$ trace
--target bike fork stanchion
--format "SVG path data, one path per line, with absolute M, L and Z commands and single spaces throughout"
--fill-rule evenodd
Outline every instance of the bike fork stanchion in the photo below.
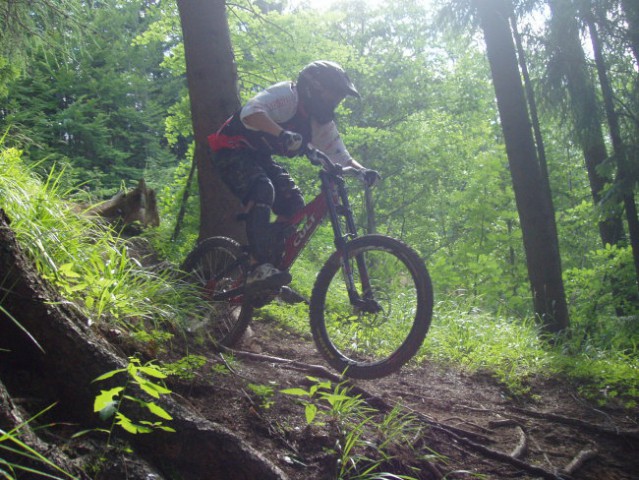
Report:
M 334 244 L 341 257 L 342 270 L 350 302 L 355 308 L 365 308 L 372 295 L 369 276 L 363 254 L 356 255 L 356 264 L 361 284 L 363 296 L 358 293 L 353 270 L 350 263 L 350 255 L 348 249 L 348 239 L 357 238 L 357 228 L 352 213 L 344 180 L 340 178 L 334 178 L 332 185 L 326 177 L 321 177 L 325 187 L 328 211 L 335 235 Z M 339 219 L 339 215 L 345 216 L 347 233 L 343 234 Z M 339 212 L 335 201 L 340 201 Z M 336 187 L 337 193 L 331 190 Z
M 367 267 L 363 254 L 358 254 L 355 258 L 362 290 L 362 296 L 357 295 L 356 299 L 351 298 L 351 303 L 356 302 L 361 304 L 363 296 L 363 300 L 369 300 L 373 298 L 371 285 Z M 346 187 L 343 181 L 339 185 L 338 189 L 344 216 L 346 220 L 346 224 L 349 232 L 349 236 L 354 238 L 357 237 L 357 228 L 354 220 Z M 355 288 L 353 279 L 351 284 L 355 290 Z M 351 280 L 353 277 L 351 271 L 350 273 Z M 346 259 L 348 255 L 346 251 Z

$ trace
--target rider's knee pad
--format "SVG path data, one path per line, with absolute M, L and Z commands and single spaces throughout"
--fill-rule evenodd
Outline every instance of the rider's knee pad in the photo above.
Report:
M 295 187 L 284 194 L 277 194 L 272 209 L 278 215 L 289 217 L 293 215 L 298 211 L 302 209 L 305 205 L 303 196 L 299 188 Z
M 275 190 L 273 185 L 269 178 L 264 175 L 260 175 L 254 182 L 246 199 L 248 201 L 252 201 L 257 205 L 261 204 L 266 205 L 270 208 L 273 204 L 275 197 Z

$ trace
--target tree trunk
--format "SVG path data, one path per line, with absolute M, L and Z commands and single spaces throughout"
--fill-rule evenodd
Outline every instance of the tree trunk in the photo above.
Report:
M 639 2 L 636 0 L 621 0 L 622 9 L 628 23 L 628 30 L 627 28 L 629 43 L 637 64 L 639 67 Z
M 517 28 L 517 21 L 514 11 L 510 14 L 512 30 L 518 57 L 526 94 L 527 104 L 530 110 L 530 114 L 541 172 L 543 187 L 546 191 L 545 195 L 551 200 L 551 208 L 554 209 L 552 202 L 552 190 L 550 185 L 550 181 L 546 155 L 545 150 L 534 92 L 527 66 L 525 52 L 520 34 Z
M 598 173 L 598 168 L 608 158 L 601 126 L 601 119 L 595 89 L 587 69 L 587 64 L 580 38 L 579 26 L 576 20 L 574 7 L 564 0 L 554 0 L 549 2 L 552 14 L 550 26 L 553 39 L 551 43 L 552 55 L 560 66 L 570 97 L 570 107 L 578 141 L 583 152 L 594 205 L 600 205 L 607 180 Z M 619 245 L 623 237 L 623 225 L 619 213 L 615 212 L 599 223 L 600 237 L 603 245 Z
M 91 382 L 103 373 L 126 366 L 126 360 L 88 326 L 88 319 L 79 314 L 77 310 L 57 296 L 50 286 L 40 279 L 31 264 L 21 252 L 4 212 L 0 210 L 0 267 L 2 273 L 3 287 L 0 306 L 17 321 L 36 339 L 42 350 L 38 349 L 7 315 L 0 314 L 0 348 L 11 351 L 0 356 L 0 371 L 7 372 L 8 364 L 20 363 L 23 369 L 37 373 L 58 402 L 56 414 L 83 426 L 93 427 L 99 419 L 92 408 L 99 386 Z M 190 479 L 284 479 L 285 474 L 227 429 L 207 420 L 170 398 L 156 401 L 174 418 L 169 423 L 177 433 L 160 432 L 127 436 L 127 441 L 138 451 L 179 478 Z M 33 382 L 30 386 L 42 390 L 44 385 Z
M 212 165 L 212 153 L 208 147 L 207 136 L 216 131 L 231 114 L 240 107 L 236 84 L 237 76 L 231 45 L 224 0 L 177 0 L 182 27 L 185 52 L 187 78 L 195 143 L 195 160 L 197 165 L 200 196 L 200 239 L 218 235 L 230 236 L 240 241 L 244 240 L 244 225 L 234 219 L 241 209 L 240 202 L 231 194 L 218 177 Z
M 499 109 L 522 231 L 535 312 L 540 318 L 546 331 L 557 332 L 567 328 L 569 321 L 563 282 L 557 234 L 554 225 L 551 203 L 543 188 L 540 168 L 531 131 L 525 97 L 508 19 L 512 7 L 503 0 L 475 0 L 483 31 Z
M 617 113 L 613 103 L 614 94 L 609 80 L 596 25 L 589 14 L 587 20 L 596 64 L 603 95 L 605 108 L 613 147 L 618 170 L 617 175 L 617 183 L 620 188 L 626 216 L 635 269 L 637 287 L 639 287 L 639 221 L 634 196 L 634 186 L 631 175 L 628 171 L 628 159 L 622 139 Z

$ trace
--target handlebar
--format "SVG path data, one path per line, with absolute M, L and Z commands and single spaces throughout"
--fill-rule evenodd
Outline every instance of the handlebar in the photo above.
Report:
M 326 171 L 332 174 L 339 175 L 346 175 L 356 177 L 369 187 L 375 185 L 380 178 L 378 173 L 372 170 L 355 168 L 356 167 L 345 166 L 335 163 L 324 153 L 317 149 L 307 146 L 305 153 L 307 157 L 313 165 L 321 166 Z
M 339 175 L 347 175 L 357 177 L 362 177 L 362 172 L 365 171 L 354 167 L 345 166 L 335 163 L 325 154 L 319 150 L 311 147 L 307 147 L 305 154 L 313 165 L 321 166 L 327 172 Z
M 329 157 L 325 154 L 319 150 L 311 147 L 307 146 L 305 153 L 307 157 L 313 165 L 321 166 L 327 170 L 330 171 L 337 167 L 338 165 L 331 161 Z

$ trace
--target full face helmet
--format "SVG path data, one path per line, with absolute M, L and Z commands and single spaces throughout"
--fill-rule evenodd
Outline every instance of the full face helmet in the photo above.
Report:
M 304 67 L 298 75 L 297 88 L 299 97 L 309 115 L 322 125 L 334 120 L 334 111 L 341 101 L 347 96 L 361 97 L 346 73 L 339 64 L 329 61 L 315 61 Z

